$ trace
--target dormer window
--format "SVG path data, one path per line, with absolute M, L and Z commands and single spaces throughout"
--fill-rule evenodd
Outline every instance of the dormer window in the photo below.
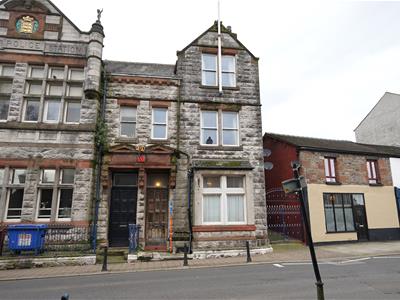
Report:
M 207 86 L 218 86 L 218 67 L 217 60 L 218 56 L 214 54 L 202 53 L 202 85 Z M 221 67 L 222 79 L 222 87 L 236 87 L 236 72 L 235 74 L 236 66 L 235 68 L 236 61 L 235 56 L 229 55 L 222 55 Z

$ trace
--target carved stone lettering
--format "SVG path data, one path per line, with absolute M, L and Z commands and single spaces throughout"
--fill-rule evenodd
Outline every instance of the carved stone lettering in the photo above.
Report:
M 78 44 L 57 42 L 49 42 L 29 40 L 25 40 L 5 38 L 0 38 L 0 49 L 17 49 L 28 50 L 39 51 L 47 53 L 64 54 L 83 56 L 85 56 L 87 49 L 87 45 L 82 44 Z

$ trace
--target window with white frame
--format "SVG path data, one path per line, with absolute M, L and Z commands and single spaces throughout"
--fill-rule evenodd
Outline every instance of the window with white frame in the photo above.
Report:
M 378 164 L 377 160 L 367 160 L 367 164 L 366 162 L 367 168 L 368 178 L 369 184 L 379 184 L 380 182 L 379 174 L 378 169 Z
M 15 66 L 10 64 L 1 64 L 0 67 L 0 76 L 11 77 L 13 77 L 15 72 Z
M 333 183 L 337 181 L 336 178 L 336 159 L 332 157 L 325 157 L 324 159 L 325 177 L 326 182 L 330 182 Z
M 166 108 L 153 108 L 152 111 L 152 133 L 151 135 L 152 139 L 167 139 L 168 117 L 168 109 Z
M 208 146 L 209 145 L 236 146 L 240 146 L 239 135 L 239 116 L 238 112 L 224 111 L 207 111 L 203 110 L 201 113 L 201 125 L 200 144 Z M 221 122 L 218 121 L 221 119 Z
M 218 145 L 218 112 L 216 111 L 202 111 L 201 114 L 201 144 L 208 145 Z
M 120 108 L 120 136 L 125 137 L 134 138 L 136 135 L 136 119 L 137 111 L 136 107 L 122 106 Z
M 10 174 L 9 179 L 9 184 L 7 190 L 7 197 L 6 220 L 20 220 L 22 213 L 22 209 L 24 193 L 24 188 L 26 176 L 26 169 L 10 169 L 9 174 Z
M 8 117 L 9 107 L 10 98 L 8 97 L 0 97 L 0 121 L 6 121 Z
M 238 113 L 236 112 L 222 112 L 222 144 L 224 145 L 235 146 L 239 145 L 239 129 L 238 124 L 239 122 L 238 117 Z
M 202 178 L 202 223 L 206 225 L 209 224 L 244 224 L 246 221 L 245 189 L 244 184 L 245 176 L 226 175 L 222 176 L 214 175 L 204 175 Z
M 80 121 L 81 102 L 75 101 L 66 101 L 65 103 L 65 107 L 64 122 L 67 123 L 79 123 Z
M 23 121 L 30 122 L 37 122 L 42 121 L 48 123 L 80 123 L 80 117 L 81 103 L 83 96 L 84 69 L 64 67 L 55 67 L 54 66 L 29 66 L 28 75 L 25 87 Z M 45 89 L 42 88 L 44 85 Z
M 202 85 L 209 86 L 218 86 L 218 75 L 217 68 L 218 56 L 214 54 L 202 53 Z M 221 55 L 221 64 L 222 86 L 225 87 L 236 87 L 236 60 L 235 56 L 229 55 Z
M 37 122 L 39 118 L 40 100 L 41 99 L 32 98 L 28 98 L 27 100 L 26 98 L 24 109 L 24 121 L 31 122 Z
M 51 169 L 43 169 L 41 172 L 41 179 L 39 187 L 38 196 L 37 219 L 49 221 L 53 219 L 58 220 L 71 220 L 71 212 L 73 196 L 75 169 L 63 169 L 59 170 Z

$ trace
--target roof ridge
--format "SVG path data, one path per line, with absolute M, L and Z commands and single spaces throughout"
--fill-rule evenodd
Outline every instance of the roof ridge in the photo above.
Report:
M 175 64 L 158 63 L 144 62 L 136 62 L 128 61 L 112 60 L 104 59 L 103 61 L 107 63 L 107 62 L 122 63 L 135 64 L 139 64 L 156 65 L 173 66 L 175 66 Z
M 279 133 L 265 132 L 265 134 L 277 135 L 287 137 L 301 138 L 312 139 L 321 140 L 336 141 L 349 142 L 358 144 L 356 143 L 358 142 L 354 142 L 349 140 L 338 139 L 324 138 L 313 137 L 297 135 L 283 134 Z

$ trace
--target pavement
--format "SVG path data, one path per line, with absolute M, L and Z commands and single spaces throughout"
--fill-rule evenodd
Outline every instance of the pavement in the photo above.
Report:
M 253 255 L 251 263 L 246 263 L 246 257 L 236 257 L 195 260 L 189 260 L 189 266 L 183 266 L 183 261 L 179 260 L 171 260 L 127 263 L 108 264 L 108 271 L 102 272 L 102 265 L 65 266 L 57 267 L 6 270 L 0 271 L 0 281 L 40 278 L 47 278 L 90 275 L 97 274 L 102 274 L 164 270 L 184 269 L 214 267 L 235 266 L 250 264 L 269 264 L 288 262 L 305 262 L 310 261 L 309 248 L 298 244 L 273 244 L 274 252 L 263 255 Z M 366 242 L 317 246 L 316 251 L 317 257 L 319 262 L 325 262 L 364 257 L 371 257 L 400 254 L 400 241 L 392 242 Z

